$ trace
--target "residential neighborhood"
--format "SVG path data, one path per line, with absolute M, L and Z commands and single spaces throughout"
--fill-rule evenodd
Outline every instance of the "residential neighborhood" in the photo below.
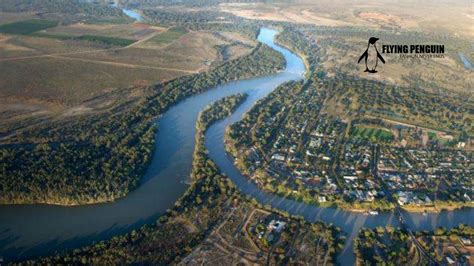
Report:
M 454 208 L 473 205 L 474 189 L 474 174 L 473 151 L 467 148 L 466 143 L 448 134 L 405 125 L 390 123 L 375 119 L 344 120 L 326 115 L 312 116 L 318 109 L 317 92 L 306 90 L 297 97 L 291 107 L 277 101 L 266 102 L 268 107 L 260 110 L 258 105 L 254 111 L 249 113 L 244 121 L 232 126 L 227 139 L 227 143 L 235 143 L 235 146 L 227 145 L 236 160 L 237 166 L 255 183 L 268 191 L 299 200 L 321 205 L 333 205 L 353 209 L 378 209 L 382 210 L 394 208 L 396 203 L 407 209 L 423 211 L 436 210 L 436 206 L 443 208 Z M 308 109 L 308 102 L 302 102 L 301 98 L 314 99 Z M 254 120 L 258 123 L 248 123 Z

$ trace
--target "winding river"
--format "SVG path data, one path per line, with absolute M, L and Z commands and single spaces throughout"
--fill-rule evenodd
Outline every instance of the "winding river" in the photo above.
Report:
M 195 125 L 198 114 L 204 107 L 217 100 L 238 93 L 246 93 L 250 96 L 231 116 L 211 126 L 206 133 L 206 146 L 209 150 L 209 154 L 221 170 L 232 179 L 243 193 L 254 197 L 260 202 L 291 213 L 301 215 L 312 221 L 321 221 L 334 224 L 340 227 L 350 236 L 339 261 L 345 265 L 354 262 L 351 241 L 361 226 L 372 227 L 389 224 L 397 225 L 397 219 L 393 213 L 385 213 L 375 216 L 369 216 L 328 208 L 320 208 L 286 199 L 262 192 L 252 183 L 248 182 L 234 166 L 233 159 L 226 154 L 223 141 L 223 136 L 225 127 L 241 118 L 243 114 L 251 108 L 256 101 L 266 96 L 279 85 L 287 81 L 303 79 L 305 68 L 302 60 L 288 50 L 274 44 L 273 40 L 277 32 L 273 30 L 264 28 L 260 32 L 258 39 L 284 55 L 287 63 L 285 71 L 276 74 L 232 82 L 217 87 L 195 96 L 190 97 L 171 108 L 158 119 L 159 128 L 156 138 L 156 150 L 151 163 L 139 187 L 125 197 L 114 202 L 81 206 L 67 207 L 48 205 L 0 205 L 0 258 L 7 260 L 23 259 L 34 256 L 51 254 L 56 250 L 75 248 L 127 232 L 153 221 L 171 207 L 187 188 L 187 183 L 191 170 L 195 131 Z M 474 225 L 474 209 L 466 209 L 450 212 L 444 212 L 424 216 L 420 214 L 405 214 L 409 224 L 413 229 L 433 229 L 439 226 L 452 227 L 462 223 Z

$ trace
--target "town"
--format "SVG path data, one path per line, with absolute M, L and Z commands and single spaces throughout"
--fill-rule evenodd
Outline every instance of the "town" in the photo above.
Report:
M 232 126 L 227 136 L 228 150 L 234 155 L 237 165 L 248 177 L 265 190 L 287 197 L 324 206 L 332 205 L 346 209 L 366 211 L 375 214 L 377 210 L 391 210 L 398 204 L 410 211 L 435 211 L 473 206 L 473 154 L 470 142 L 442 131 L 368 117 L 363 119 L 347 119 L 335 118 L 320 111 L 318 91 L 302 88 L 296 93 L 288 93 L 288 89 L 282 88 L 265 101 L 256 106 L 242 121 Z M 251 132 L 244 136 L 241 132 Z

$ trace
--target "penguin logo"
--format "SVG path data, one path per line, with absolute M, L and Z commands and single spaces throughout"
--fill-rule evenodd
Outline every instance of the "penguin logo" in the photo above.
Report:
M 375 43 L 380 39 L 379 38 L 371 37 L 368 41 L 367 49 L 365 51 L 360 57 L 358 61 L 358 65 L 362 59 L 365 59 L 366 70 L 363 72 L 376 73 L 378 72 L 376 70 L 379 58 L 381 62 L 385 64 L 385 60 L 384 59 L 378 51 Z

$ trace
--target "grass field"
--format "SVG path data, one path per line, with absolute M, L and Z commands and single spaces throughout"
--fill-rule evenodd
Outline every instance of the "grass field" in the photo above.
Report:
M 353 136 L 357 138 L 361 138 L 366 139 L 373 141 L 376 141 L 389 142 L 394 140 L 394 135 L 388 129 L 382 128 L 371 127 L 358 125 L 352 129 L 351 134 Z
M 178 39 L 189 31 L 181 27 L 174 27 L 162 33 L 155 37 L 150 40 L 153 44 L 159 45 L 159 46 L 168 44 Z
M 57 26 L 58 22 L 54 21 L 35 19 L 30 19 L 32 20 L 28 20 L 10 23 L 8 24 L 0 25 L 0 33 L 10 34 L 23 35 L 28 35 L 38 31 L 43 30 Z

